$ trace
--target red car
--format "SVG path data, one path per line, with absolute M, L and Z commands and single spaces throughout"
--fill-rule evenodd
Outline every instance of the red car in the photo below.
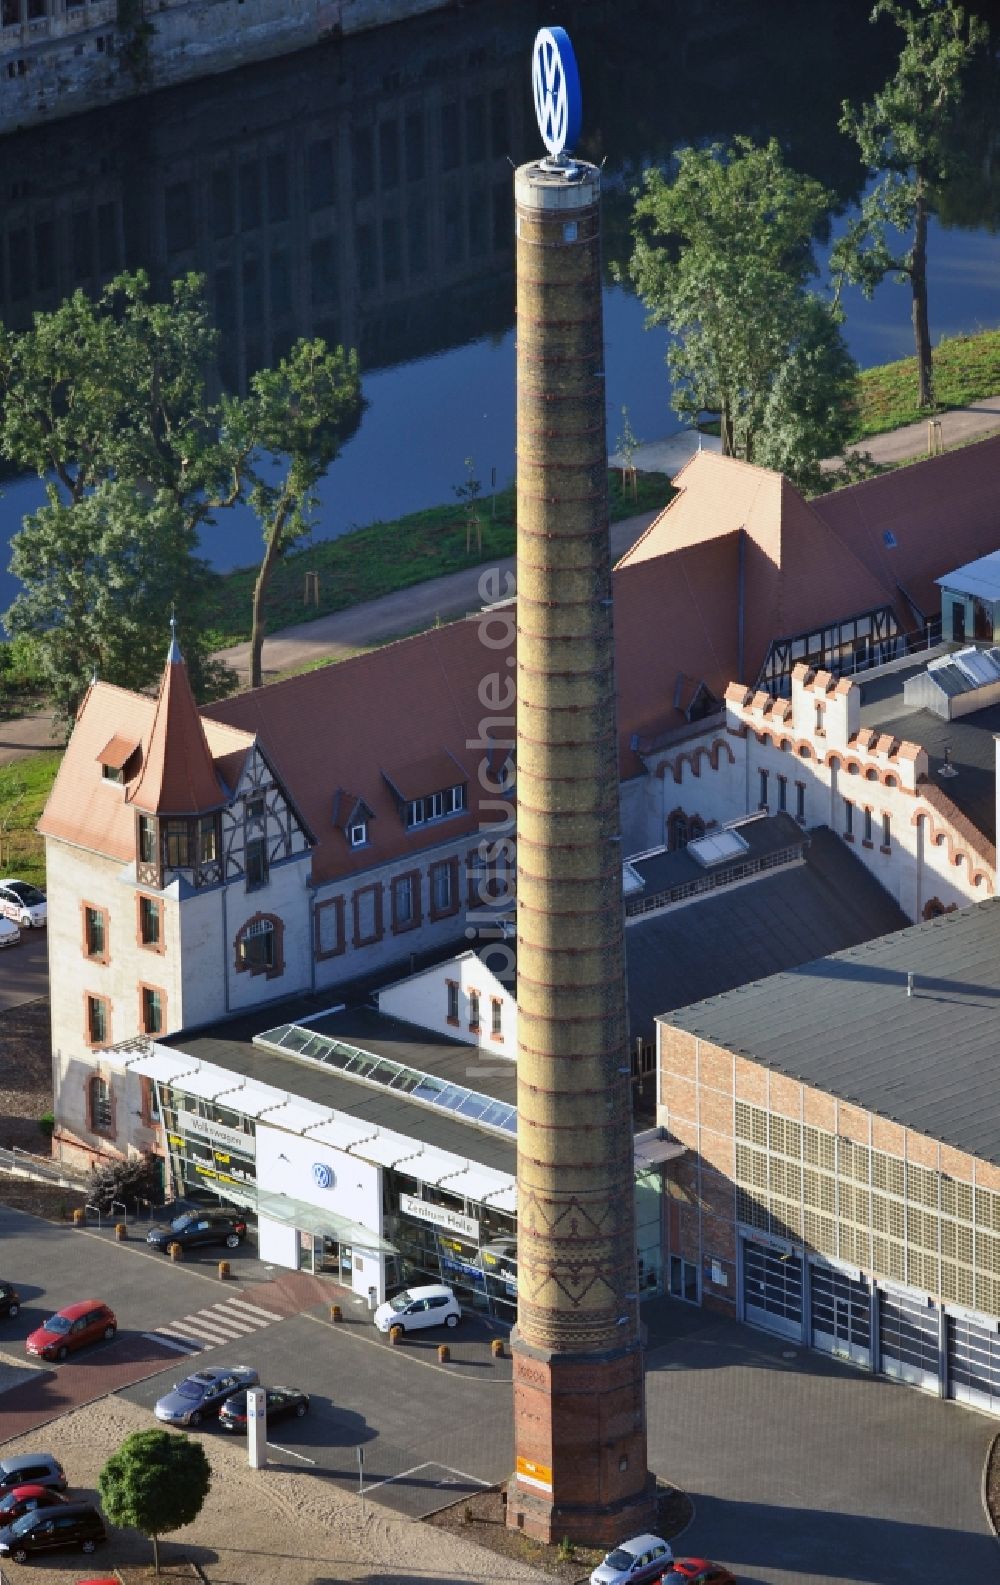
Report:
M 30 1483 L 16 1487 L 0 1496 L 0 1527 L 7 1526 L 26 1513 L 36 1509 L 64 1503 L 67 1499 L 58 1491 Z
M 69 1353 L 100 1339 L 111 1340 L 117 1332 L 117 1318 L 108 1306 L 94 1298 L 64 1307 L 26 1338 L 26 1353 L 50 1360 L 63 1361 Z
M 674 1558 L 670 1567 L 661 1577 L 661 1585 L 692 1585 L 737 1585 L 736 1577 L 726 1568 L 703 1558 Z

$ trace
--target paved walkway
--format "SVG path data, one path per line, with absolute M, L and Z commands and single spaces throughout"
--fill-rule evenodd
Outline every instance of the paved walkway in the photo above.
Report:
M 324 659 L 343 659 L 369 645 L 425 629 L 437 620 L 449 621 L 483 605 L 479 585 L 483 568 L 477 565 L 273 634 L 265 640 L 263 655 L 264 676 L 271 680 L 280 673 Z M 674 473 L 699 449 L 720 450 L 720 439 L 685 429 L 665 439 L 636 447 L 632 463 L 641 470 Z M 0 723 L 0 765 L 8 764 L 41 749 L 63 744 L 50 713 Z M 1000 395 L 940 415 L 940 444 L 949 447 L 1000 430 Z M 922 421 L 852 447 L 870 453 L 877 462 L 890 463 L 923 456 L 928 452 L 928 423 Z M 612 558 L 617 560 L 643 532 L 655 514 L 649 512 L 611 525 Z M 240 644 L 220 652 L 220 656 L 240 677 L 247 677 L 249 644 Z M 502 572 L 515 570 L 512 556 L 498 563 Z M 622 465 L 617 454 L 610 459 L 612 467 Z

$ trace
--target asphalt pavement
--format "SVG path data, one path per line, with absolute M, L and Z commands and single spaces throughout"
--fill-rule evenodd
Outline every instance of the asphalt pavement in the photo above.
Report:
M 0 1014 L 4 1011 L 49 994 L 48 965 L 48 943 L 47 930 L 22 930 L 20 942 L 0 951 Z

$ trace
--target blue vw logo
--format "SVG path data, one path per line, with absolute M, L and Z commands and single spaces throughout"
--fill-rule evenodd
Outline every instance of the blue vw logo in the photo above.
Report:
M 333 1187 L 334 1175 L 332 1170 L 326 1163 L 318 1162 L 312 1165 L 312 1174 L 315 1182 L 318 1187 L 325 1190 Z
M 557 160 L 567 147 L 572 148 L 579 137 L 582 118 L 582 100 L 578 68 L 570 41 L 563 28 L 542 28 L 536 36 L 533 53 L 532 74 L 535 111 L 541 135 L 549 155 Z

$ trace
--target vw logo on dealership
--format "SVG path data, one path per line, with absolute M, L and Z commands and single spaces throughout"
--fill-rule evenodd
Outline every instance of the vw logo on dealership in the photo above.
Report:
M 582 98 L 578 68 L 568 35 L 562 27 L 542 28 L 536 36 L 533 52 L 532 73 L 535 112 L 543 141 L 551 158 L 559 162 L 567 148 L 572 149 L 579 138 L 582 122 Z
M 332 1170 L 325 1162 L 315 1162 L 312 1167 L 312 1176 L 318 1188 L 325 1190 L 330 1189 L 334 1182 L 334 1174 Z

